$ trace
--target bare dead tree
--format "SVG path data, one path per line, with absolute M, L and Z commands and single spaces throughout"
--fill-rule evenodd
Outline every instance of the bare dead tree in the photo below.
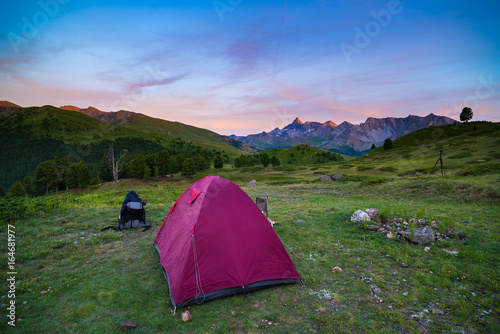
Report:
M 110 157 L 112 164 L 112 170 L 114 182 L 117 183 L 119 182 L 119 173 L 123 168 L 125 161 L 125 157 L 127 153 L 127 150 L 123 150 L 120 155 L 119 159 L 115 161 L 114 150 L 113 145 L 111 145 L 110 150 Z

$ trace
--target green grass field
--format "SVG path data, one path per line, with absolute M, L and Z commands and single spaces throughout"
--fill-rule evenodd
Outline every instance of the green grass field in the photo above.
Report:
M 0 328 L 7 333 L 120 333 L 120 322 L 128 320 L 138 323 L 135 333 L 414 333 L 500 333 L 500 236 L 499 221 L 500 177 L 494 160 L 450 169 L 447 181 L 438 172 L 426 181 L 427 175 L 398 175 L 412 167 L 396 161 L 385 163 L 356 159 L 352 161 L 305 167 L 293 166 L 213 169 L 192 179 L 172 178 L 143 181 L 129 180 L 92 187 L 83 191 L 65 192 L 44 197 L 2 202 L 1 243 L 1 280 L 6 283 L 8 270 L 7 225 L 15 226 L 16 314 L 16 329 L 8 325 L 7 310 L 10 300 L 5 289 L 1 296 Z M 152 244 L 161 224 L 174 201 L 191 183 L 208 174 L 216 174 L 231 180 L 242 187 L 251 197 L 269 194 L 271 219 L 276 222 L 274 227 L 287 249 L 306 285 L 290 285 L 221 299 L 188 308 L 194 318 L 188 323 L 181 322 L 181 308 L 173 316 L 167 284 L 160 267 L 157 254 Z M 458 229 L 468 237 L 462 241 L 453 238 L 429 245 L 413 245 L 366 230 L 364 225 L 355 225 L 349 220 L 355 209 L 379 208 L 384 217 L 421 218 L 438 221 L 440 230 Z M 131 188 L 148 200 L 147 219 L 154 222 L 152 230 L 99 231 L 116 221 L 123 198 Z M 319 182 L 320 176 L 339 172 L 347 176 L 341 182 Z M 432 313 L 427 306 L 432 302 L 443 311 L 442 315 Z M 257 187 L 246 187 L 246 182 L 257 179 Z M 343 273 L 333 273 L 331 269 L 336 266 L 342 267 Z M 379 288 L 378 299 L 371 291 L 374 285 Z M 370 284 L 361 277 L 373 279 Z M 417 169 L 429 164 L 424 161 Z

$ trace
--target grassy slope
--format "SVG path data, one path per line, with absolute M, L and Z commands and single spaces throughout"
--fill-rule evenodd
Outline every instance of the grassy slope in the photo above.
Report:
M 168 287 L 160 268 L 152 243 L 165 216 L 176 199 L 193 180 L 178 178 L 145 181 L 129 180 L 92 187 L 84 192 L 65 193 L 29 200 L 26 217 L 13 223 L 16 228 L 18 285 L 16 289 L 18 326 L 26 333 L 47 332 L 120 332 L 120 321 L 130 320 L 138 323 L 137 333 L 202 332 L 339 332 L 344 333 L 377 332 L 395 333 L 446 332 L 465 330 L 480 333 L 498 332 L 500 278 L 498 252 L 500 248 L 500 231 L 497 223 L 500 186 L 498 176 L 454 178 L 446 182 L 436 179 L 429 181 L 396 178 L 381 184 L 363 185 L 357 181 L 334 183 L 307 182 L 318 178 L 317 172 L 331 169 L 328 165 L 316 167 L 289 167 L 210 170 L 209 174 L 217 174 L 235 181 L 253 198 L 258 195 L 269 194 L 270 212 L 276 231 L 284 243 L 305 282 L 305 286 L 293 285 L 225 298 L 189 308 L 194 320 L 184 324 L 179 317 L 184 308 L 172 317 Z M 431 252 L 424 252 L 424 245 L 412 245 L 384 238 L 348 221 L 353 210 L 377 207 L 388 217 L 415 217 L 440 221 L 440 229 L 458 228 L 469 237 L 463 242 L 448 240 L 430 246 Z M 155 224 L 150 231 L 98 232 L 102 228 L 115 221 L 124 195 L 132 188 L 148 199 L 147 216 Z M 370 277 L 381 290 L 382 304 L 370 292 L 370 284 L 360 281 L 359 276 Z M 442 316 L 423 312 L 430 301 L 446 313 Z M 6 263 L 6 244 L 1 243 L 1 262 Z M 243 186 L 252 179 L 258 179 L 258 187 L 250 188 Z M 331 300 L 317 298 L 320 291 L 329 292 Z M 16 332 L 6 326 L 6 317 L 1 317 L 0 324 L 8 332 Z M 333 266 L 341 266 L 343 274 L 331 273 Z M 6 225 L 2 223 L 0 233 L 5 241 Z M 2 281 L 7 278 L 5 270 L 0 273 Z M 399 267 L 402 262 L 409 263 L 409 268 Z M 451 250 L 458 250 L 458 255 L 447 254 Z M 421 313 L 423 318 L 411 318 Z
M 415 170 L 427 175 L 432 169 L 440 155 L 440 150 L 444 151 L 443 161 L 446 173 L 451 174 L 465 168 L 475 166 L 500 162 L 500 123 L 478 122 L 474 122 L 467 124 L 446 125 L 422 129 L 404 136 L 393 141 L 394 149 L 386 150 L 380 147 L 361 157 L 350 160 L 348 164 L 340 164 L 335 168 L 336 172 L 348 175 L 354 175 L 362 172 L 369 175 L 375 175 L 388 176 L 392 173 L 401 174 L 415 174 Z M 440 165 L 436 165 L 436 171 L 440 174 Z

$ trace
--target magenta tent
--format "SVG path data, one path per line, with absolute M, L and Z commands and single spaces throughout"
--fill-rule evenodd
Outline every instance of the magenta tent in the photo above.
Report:
M 270 223 L 248 195 L 234 183 L 221 177 L 209 176 L 195 182 L 179 197 L 166 217 L 154 242 L 160 258 L 160 262 L 169 286 L 171 301 L 175 308 L 208 301 L 221 297 L 263 289 L 278 285 L 301 282 L 298 272 Z

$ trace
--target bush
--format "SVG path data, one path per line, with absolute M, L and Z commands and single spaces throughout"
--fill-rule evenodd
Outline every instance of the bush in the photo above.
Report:
M 370 170 L 376 168 L 373 166 L 361 166 L 357 167 L 358 172 L 359 171 L 363 171 Z
M 460 153 L 452 155 L 447 158 L 452 159 L 456 159 L 465 158 L 473 156 L 473 154 L 469 152 L 460 152 Z
M 490 163 L 486 164 L 483 164 L 475 166 L 469 167 L 465 169 L 458 172 L 457 175 L 462 176 L 466 176 L 470 175 L 473 176 L 477 176 L 489 174 L 498 174 L 500 170 L 500 163 Z
M 397 168 L 390 166 L 387 166 L 379 168 L 380 171 L 389 172 L 396 172 L 397 170 Z

